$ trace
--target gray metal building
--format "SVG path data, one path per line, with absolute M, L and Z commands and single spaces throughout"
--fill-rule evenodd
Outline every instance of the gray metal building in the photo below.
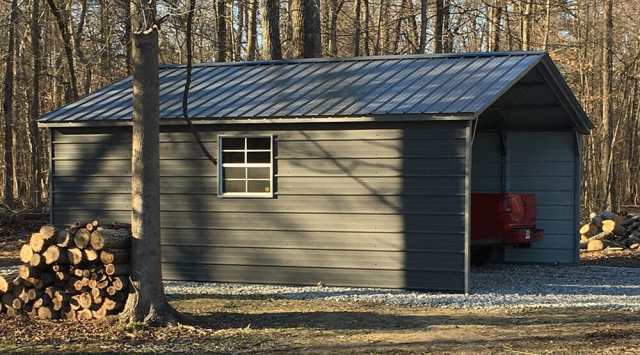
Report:
M 163 270 L 166 279 L 295 284 L 315 284 L 469 291 L 469 202 L 471 191 L 537 193 L 539 227 L 545 229 L 545 239 L 529 249 L 505 249 L 505 262 L 575 263 L 578 259 L 575 230 L 579 219 L 580 173 L 580 137 L 593 127 L 548 55 L 536 52 L 514 52 L 299 60 L 208 64 L 194 67 L 189 112 L 208 149 L 219 159 L 215 165 L 204 157 L 180 118 L 185 69 L 182 65 L 161 67 L 161 190 Z M 58 226 L 93 217 L 105 222 L 130 220 L 131 78 L 127 78 L 41 117 L 40 126 L 51 129 L 51 219 Z

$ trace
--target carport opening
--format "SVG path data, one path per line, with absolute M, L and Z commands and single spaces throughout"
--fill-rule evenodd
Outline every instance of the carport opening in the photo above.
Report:
M 575 264 L 578 260 L 577 240 L 574 235 L 579 218 L 579 154 L 578 137 L 572 117 L 543 76 L 539 64 L 503 95 L 478 118 L 477 125 L 473 130 L 471 181 L 472 206 L 480 199 L 486 199 L 480 216 L 471 209 L 470 259 L 473 269 L 488 263 L 518 263 Z M 500 206 L 490 202 L 486 196 L 511 193 L 526 199 L 527 194 L 535 195 L 535 226 L 515 223 L 514 228 L 531 228 L 530 235 L 533 239 L 536 228 L 544 230 L 544 238 L 530 243 L 510 243 L 504 231 L 489 240 L 482 240 L 473 221 L 480 219 L 491 219 L 484 224 L 501 223 L 484 229 L 507 229 L 504 214 L 512 214 L 511 223 L 523 218 L 531 208 L 531 202 L 525 201 L 524 205 L 514 206 L 511 198 L 503 197 Z M 469 276 L 473 280 L 473 271 Z

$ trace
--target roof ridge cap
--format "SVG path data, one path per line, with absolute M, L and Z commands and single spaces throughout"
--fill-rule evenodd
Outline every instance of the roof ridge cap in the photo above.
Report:
M 500 51 L 496 52 L 467 52 L 434 54 L 436 53 L 422 54 L 388 55 L 372 56 L 346 57 L 327 57 L 313 58 L 291 59 L 269 60 L 229 62 L 205 62 L 193 64 L 192 68 L 205 67 L 242 66 L 271 65 L 281 65 L 323 63 L 345 62 L 356 61 L 398 60 L 417 59 L 465 58 L 478 58 L 510 56 L 539 56 L 546 55 L 548 52 L 540 51 Z M 175 69 L 186 68 L 186 64 L 174 63 L 160 64 L 160 69 Z

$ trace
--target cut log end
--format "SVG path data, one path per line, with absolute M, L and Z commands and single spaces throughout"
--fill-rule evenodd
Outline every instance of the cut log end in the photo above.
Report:
M 21 247 L 19 255 L 20 261 L 23 263 L 30 263 L 31 259 L 33 255 L 33 250 L 31 246 L 27 244 L 26 244 Z
M 33 233 L 30 238 L 29 243 L 30 246 L 34 252 L 38 253 L 42 251 L 45 245 L 45 240 L 43 237 L 40 233 Z
M 0 276 L 0 295 L 1 295 L 8 292 L 9 290 L 10 284 L 4 276 Z
M 61 261 L 61 255 L 60 250 L 57 246 L 53 245 L 52 245 L 47 248 L 43 254 L 43 256 L 47 265 L 50 265 L 56 262 L 63 261 L 62 259 Z
M 77 248 L 81 249 L 85 249 L 89 244 L 91 236 L 91 232 L 85 228 L 81 228 L 76 231 L 76 232 L 74 236 L 74 242 Z
M 44 225 L 40 227 L 39 233 L 46 241 L 46 239 L 50 239 L 52 237 L 56 234 L 56 230 L 54 226 L 48 225 Z
M 603 241 L 598 239 L 593 239 L 595 240 L 590 240 L 587 245 L 587 251 L 599 251 L 603 250 L 605 246 Z

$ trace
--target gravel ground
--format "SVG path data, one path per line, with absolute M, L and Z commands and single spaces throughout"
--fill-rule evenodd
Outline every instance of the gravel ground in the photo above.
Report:
M 596 307 L 600 309 L 625 310 L 636 311 L 640 310 L 640 268 L 589 266 L 492 265 L 473 269 L 471 276 L 472 294 L 468 296 L 457 294 L 422 292 L 412 292 L 399 290 L 331 287 L 299 287 L 245 284 L 176 282 L 166 282 L 166 293 L 175 295 L 186 294 L 246 295 L 301 300 L 325 300 L 359 302 L 370 302 L 413 307 L 432 307 L 462 309 L 510 309 L 581 307 Z
M 192 294 L 241 295 L 300 300 L 314 300 L 381 303 L 391 305 L 414 307 L 431 307 L 461 309 L 520 309 L 533 308 L 596 307 L 602 309 L 640 311 L 640 268 L 592 266 L 492 265 L 472 269 L 471 279 L 472 295 L 426 292 L 419 292 L 385 289 L 305 286 L 304 287 L 229 283 L 165 282 L 167 295 Z M 0 274 L 5 274 L 15 271 L 17 267 L 0 268 Z

